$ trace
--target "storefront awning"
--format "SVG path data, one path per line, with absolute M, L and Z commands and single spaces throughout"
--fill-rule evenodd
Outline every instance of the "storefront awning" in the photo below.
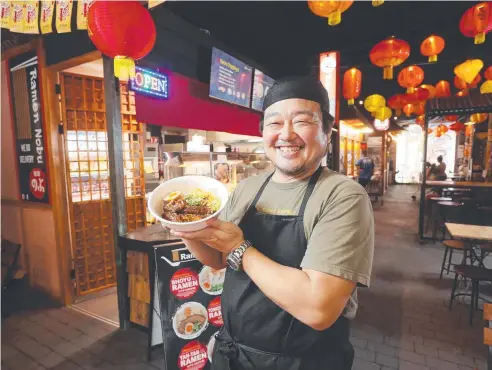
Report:
M 492 94 L 481 94 L 474 92 L 470 92 L 470 95 L 461 97 L 456 96 L 444 98 L 438 98 L 428 101 L 426 109 L 429 116 L 439 116 L 447 114 L 456 114 L 487 113 L 492 113 Z
M 136 93 L 136 117 L 138 121 L 155 125 L 231 133 L 254 136 L 261 136 L 259 129 L 260 114 L 244 108 L 209 98 L 209 86 L 205 84 L 175 73 L 169 75 L 169 99 L 164 99 Z

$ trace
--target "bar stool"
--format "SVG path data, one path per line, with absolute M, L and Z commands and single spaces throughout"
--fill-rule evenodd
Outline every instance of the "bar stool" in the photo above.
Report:
M 432 197 L 428 199 L 429 201 L 429 213 L 427 217 L 426 229 L 425 232 L 427 232 L 432 222 L 433 228 L 433 230 L 438 226 L 436 226 L 439 222 L 439 213 L 437 203 L 443 201 L 452 201 L 452 198 L 448 197 Z M 433 231 L 433 236 L 434 236 L 434 232 Z
M 445 239 L 446 233 L 445 222 L 460 222 L 459 209 L 463 207 L 463 203 L 459 202 L 451 201 L 438 201 L 440 220 L 438 227 L 440 227 L 442 232 L 442 239 Z M 437 235 L 437 229 L 434 229 L 433 236 L 434 242 Z
M 470 296 L 471 298 L 469 313 L 469 325 L 472 326 L 473 320 L 474 309 L 478 309 L 478 302 L 479 298 L 479 284 L 483 281 L 492 282 L 492 269 L 488 269 L 483 267 L 466 265 L 454 265 L 455 277 L 450 297 L 449 308 L 451 310 L 453 301 L 459 296 Z M 456 294 L 456 290 L 458 286 L 458 279 L 460 276 L 464 279 L 471 279 L 471 293 L 460 293 Z
M 443 273 L 446 269 L 447 274 L 449 274 L 451 265 L 456 266 L 452 262 L 453 251 L 462 251 L 463 255 L 462 259 L 461 264 L 466 264 L 467 255 L 471 257 L 467 252 L 468 247 L 464 242 L 456 240 L 445 240 L 441 243 L 445 246 L 445 249 L 441 268 L 440 275 L 440 279 L 442 279 Z M 447 263 L 446 267 L 446 259 L 448 258 Z M 449 252 L 449 257 L 447 256 Z

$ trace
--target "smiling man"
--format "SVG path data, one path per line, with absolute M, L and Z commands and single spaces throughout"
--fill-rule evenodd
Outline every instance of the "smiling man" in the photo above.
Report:
M 322 167 L 321 162 L 327 152 L 333 121 L 329 113 L 329 100 L 326 91 L 318 80 L 308 77 L 297 77 L 277 81 L 264 99 L 264 115 L 261 126 L 266 154 L 275 166 L 273 174 L 248 178 L 239 184 L 219 220 L 211 222 L 207 228 L 196 232 L 178 234 L 199 260 L 214 268 L 227 268 L 222 300 L 223 327 L 218 335 L 213 354 L 212 369 L 217 370 L 261 369 L 266 370 L 350 370 L 353 362 L 353 349 L 349 341 L 349 320 L 354 319 L 357 308 L 357 286 L 369 286 L 374 246 L 374 225 L 371 204 L 365 191 L 360 185 L 347 178 Z

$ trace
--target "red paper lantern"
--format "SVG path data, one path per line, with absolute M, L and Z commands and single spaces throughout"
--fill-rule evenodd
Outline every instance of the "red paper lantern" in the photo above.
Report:
M 480 74 L 478 74 L 473 81 L 469 84 L 468 83 L 468 88 L 475 88 L 479 86 L 477 85 L 481 82 L 482 78 Z
M 492 80 L 492 66 L 490 66 L 485 70 L 484 75 L 485 79 L 488 80 Z
M 411 116 L 414 112 L 414 105 L 412 104 L 407 104 L 403 107 L 403 111 L 407 117 Z
M 474 37 L 474 44 L 482 44 L 485 40 L 485 35 L 492 30 L 492 2 L 482 2 L 468 9 L 463 15 L 459 25 L 461 33 L 467 37 Z
M 400 71 L 397 78 L 399 85 L 403 87 L 403 88 L 407 88 L 407 93 L 413 93 L 415 88 L 423 82 L 424 76 L 424 72 L 422 68 L 414 65 L 403 68 L 401 71 Z
M 416 104 L 414 104 L 413 112 L 414 114 L 419 116 L 425 114 L 425 105 L 426 107 L 425 101 L 424 101 Z
M 355 100 L 359 97 L 361 90 L 362 79 L 362 75 L 361 71 L 355 68 L 351 68 L 344 73 L 343 86 L 343 94 L 344 98 L 348 100 L 348 105 L 353 105 Z
M 88 12 L 88 31 L 90 39 L 101 52 L 109 57 L 114 58 L 115 76 L 123 80 L 127 80 L 135 77 L 135 65 L 134 61 L 145 57 L 152 49 L 155 43 L 156 37 L 156 30 L 154 22 L 148 10 L 137 1 L 96 1 L 90 5 Z
M 451 95 L 451 91 L 449 82 L 442 80 L 436 84 L 436 92 L 435 94 L 436 98 L 447 97 L 448 97 Z
M 455 87 L 459 90 L 466 89 L 467 87 L 467 83 L 460 78 L 461 77 L 455 76 L 454 79 L 454 83 Z
M 308 1 L 308 6 L 313 13 L 318 16 L 328 18 L 328 25 L 333 26 L 338 25 L 341 21 L 342 17 L 342 13 L 352 6 L 354 0 L 346 1 L 338 1 L 333 0 L 329 1 Z
M 395 110 L 396 115 L 400 115 L 401 111 L 405 104 L 405 101 L 403 95 L 398 94 L 393 96 L 388 99 L 387 104 L 389 107 Z
M 383 79 L 387 79 L 389 80 L 393 79 L 393 67 L 397 66 L 404 62 L 410 56 L 410 45 L 405 41 L 391 37 L 380 42 L 374 46 L 370 52 L 370 60 L 372 64 L 383 68 Z
M 427 56 L 430 63 L 437 61 L 437 57 L 443 50 L 445 46 L 445 42 L 443 38 L 435 35 L 431 35 L 424 40 L 421 44 L 420 49 L 422 55 Z
M 461 97 L 468 96 L 468 90 L 466 89 L 464 89 L 460 91 L 456 94 L 457 97 Z
M 463 123 L 459 122 L 455 122 L 449 126 L 449 129 L 453 131 L 458 132 L 465 130 L 466 126 Z
M 424 124 L 424 119 L 425 119 L 424 115 L 421 115 L 417 117 L 416 120 L 416 124 L 420 125 L 421 126 L 425 125 Z
M 417 104 L 428 99 L 430 94 L 429 90 L 428 90 L 424 88 L 416 88 L 413 93 L 409 94 L 408 93 L 403 95 L 406 103 L 409 104 Z
M 459 117 L 458 115 L 446 115 L 445 118 L 448 122 L 456 122 Z

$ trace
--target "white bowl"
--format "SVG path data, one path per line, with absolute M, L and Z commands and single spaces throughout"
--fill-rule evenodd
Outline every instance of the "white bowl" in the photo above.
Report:
M 207 220 L 217 217 L 223 209 L 228 201 L 229 193 L 225 185 L 218 181 L 210 177 L 204 176 L 184 176 L 169 180 L 159 185 L 150 195 L 148 201 L 148 207 L 150 212 L 163 226 L 175 231 L 180 231 L 187 232 L 200 230 L 206 227 Z M 221 206 L 217 212 L 200 220 L 191 222 L 173 222 L 162 218 L 163 206 L 164 202 L 163 199 L 173 191 L 190 192 L 198 188 L 206 192 L 210 192 L 220 200 Z

